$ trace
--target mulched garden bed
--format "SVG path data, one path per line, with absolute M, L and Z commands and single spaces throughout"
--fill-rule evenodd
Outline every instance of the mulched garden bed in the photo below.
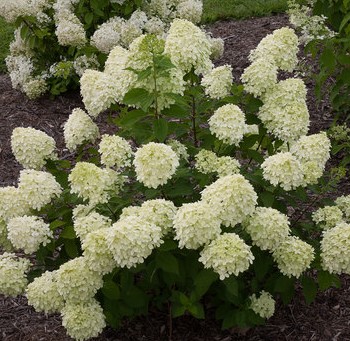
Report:
M 173 341 L 219 341 L 242 340 L 299 340 L 324 340 L 345 341 L 350 340 L 350 276 L 341 276 L 342 288 L 329 290 L 318 294 L 314 303 L 307 305 L 299 289 L 291 304 L 284 306 L 278 301 L 275 314 L 265 326 L 244 330 L 235 329 L 222 331 L 219 323 L 209 316 L 206 320 L 196 320 L 189 315 L 174 320 L 170 328 L 167 314 L 152 312 L 146 317 L 140 317 L 132 321 L 125 321 L 122 327 L 117 331 L 107 328 L 102 335 L 94 340 L 99 341 L 149 341 L 168 340 L 171 327 Z M 83 106 L 78 93 L 68 94 L 51 100 L 48 96 L 31 102 L 19 92 L 12 89 L 8 76 L 0 74 L 0 186 L 15 185 L 20 169 L 11 152 L 10 143 L 11 132 L 16 126 L 32 127 L 43 130 L 55 139 L 61 155 L 67 155 L 68 151 L 64 149 L 63 134 L 63 125 L 74 107 Z M 24 297 L 14 298 L 6 298 L 0 295 L 0 341 L 69 341 L 58 315 L 47 315 L 37 313 L 27 305 Z M 248 64 L 248 54 L 264 36 L 276 29 L 289 24 L 286 15 L 277 15 L 269 17 L 250 19 L 242 21 L 232 21 L 218 22 L 208 27 L 214 36 L 225 38 L 225 55 L 216 63 L 221 64 L 232 64 L 236 82 Z M 326 100 L 317 103 L 313 96 L 313 82 L 307 79 L 309 91 L 308 100 L 311 118 L 311 133 L 328 128 L 332 120 L 330 108 Z M 102 115 L 97 119 L 102 133 L 111 132 L 109 127 L 104 122 L 106 117 Z M 344 182 L 336 195 L 350 194 L 350 183 Z

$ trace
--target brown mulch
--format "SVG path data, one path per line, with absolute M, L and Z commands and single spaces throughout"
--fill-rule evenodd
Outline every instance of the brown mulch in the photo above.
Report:
M 319 340 L 350 341 L 350 276 L 342 276 L 342 289 L 329 289 L 318 294 L 314 303 L 307 305 L 299 290 L 292 303 L 286 306 L 278 302 L 275 315 L 262 327 L 258 327 L 248 330 L 230 330 L 222 331 L 219 324 L 213 319 L 197 320 L 188 315 L 174 320 L 172 327 L 172 341 L 220 341 L 243 340 L 301 340 Z M 83 107 L 78 94 L 66 94 L 53 100 L 47 97 L 30 102 L 24 95 L 12 89 L 9 79 L 6 75 L 0 75 L 0 186 L 15 185 L 20 168 L 11 153 L 10 138 L 12 130 L 17 126 L 32 127 L 43 130 L 55 139 L 61 155 L 67 154 L 63 141 L 63 125 L 74 107 Z M 25 297 L 13 298 L 0 297 L 0 341 L 66 341 L 71 340 L 66 334 L 58 315 L 47 315 L 36 313 L 27 305 Z M 276 16 L 238 21 L 228 21 L 215 23 L 209 28 L 213 35 L 225 38 L 225 53 L 217 64 L 232 64 L 237 83 L 244 68 L 248 66 L 248 52 L 255 47 L 262 38 L 276 29 L 289 24 L 286 15 L 276 15 Z M 167 314 L 152 312 L 146 317 L 140 317 L 132 321 L 125 321 L 122 327 L 117 331 L 107 328 L 96 341 L 110 340 L 119 341 L 148 341 L 167 340 L 169 333 L 169 320 Z M 326 100 L 316 103 L 312 93 L 313 82 L 308 80 L 309 96 L 309 104 L 311 119 L 311 131 L 315 132 L 329 127 L 331 120 L 331 112 Z M 97 122 L 104 133 L 109 129 L 103 121 L 107 117 L 101 116 Z M 350 193 L 349 185 L 343 187 L 341 193 Z

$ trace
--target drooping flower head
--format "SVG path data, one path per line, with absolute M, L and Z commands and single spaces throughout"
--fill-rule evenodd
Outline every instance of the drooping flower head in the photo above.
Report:
M 275 311 L 275 301 L 270 293 L 266 292 L 267 291 L 262 290 L 259 297 L 257 297 L 254 293 L 250 298 L 251 302 L 250 309 L 251 309 L 257 314 L 263 318 L 267 319 L 273 316 L 273 315 Z

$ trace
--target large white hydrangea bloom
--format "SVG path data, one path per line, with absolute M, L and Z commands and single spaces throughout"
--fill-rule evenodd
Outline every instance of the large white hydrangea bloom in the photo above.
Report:
M 204 87 L 205 93 L 211 98 L 215 99 L 219 99 L 229 95 L 231 86 L 233 81 L 232 71 L 232 67 L 229 65 L 223 65 L 225 66 L 220 66 L 211 70 L 210 73 L 206 74 L 202 79 L 201 83 Z

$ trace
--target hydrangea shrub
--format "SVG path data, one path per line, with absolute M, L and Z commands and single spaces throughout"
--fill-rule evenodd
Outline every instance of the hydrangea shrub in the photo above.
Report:
M 296 78 L 279 80 L 278 70 L 293 70 L 297 63 L 298 41 L 293 29 L 283 28 L 266 37 L 250 55 L 251 64 L 242 75 L 242 84 L 233 83 L 230 66 L 214 68 L 210 42 L 203 32 L 189 21 L 178 19 L 173 22 L 166 38 L 142 34 L 127 48 L 115 47 L 108 57 L 105 71 L 86 70 L 82 78 L 82 94 L 87 110 L 74 109 L 63 130 L 68 150 L 78 153 L 75 162 L 59 160 L 48 137 L 32 131 L 15 130 L 12 137 L 13 153 L 23 167 L 18 187 L 2 187 L 0 197 L 1 243 L 7 251 L 0 260 L 0 292 L 11 296 L 25 292 L 29 302 L 37 311 L 59 312 L 68 334 L 77 340 L 86 340 L 99 334 L 107 323 L 115 328 L 126 318 L 147 313 L 149 309 L 165 310 L 173 318 L 186 314 L 203 319 L 209 306 L 224 328 L 258 325 L 273 315 L 277 297 L 288 303 L 293 296 L 295 284 L 298 280 L 309 303 L 319 291 L 338 284 L 337 274 L 350 273 L 349 250 L 350 196 L 344 196 L 331 203 L 321 200 L 340 178 L 335 172 L 324 172 L 331 145 L 325 133 L 308 134 L 309 120 L 304 82 Z M 119 127 L 117 135 L 100 135 L 94 119 L 107 107 L 113 110 L 108 120 Z M 34 268 L 10 252 L 17 248 L 37 254 Z M 25 151 L 17 146 L 30 132 L 35 136 Z M 316 197 L 314 212 L 307 212 L 309 196 Z M 26 225 L 24 243 L 17 229 L 22 220 Z M 106 86 L 95 85 L 95 78 L 102 79 Z M 22 153 L 31 153 L 30 164 Z
M 97 70 L 103 67 L 107 55 L 116 46 L 128 47 L 133 40 L 144 33 L 154 34 L 160 37 L 165 35 L 172 20 L 176 18 L 182 18 L 197 24 L 201 21 L 202 9 L 202 0 L 196 0 L 50 0 L 5 0 L 0 3 L 0 12 L 6 21 L 13 23 L 16 28 L 13 41 L 10 45 L 10 53 L 6 59 L 6 63 L 13 87 L 23 92 L 31 99 L 38 97 L 47 91 L 54 95 L 76 88 L 79 84 L 79 78 L 87 68 Z M 218 39 L 212 41 L 218 44 Z

